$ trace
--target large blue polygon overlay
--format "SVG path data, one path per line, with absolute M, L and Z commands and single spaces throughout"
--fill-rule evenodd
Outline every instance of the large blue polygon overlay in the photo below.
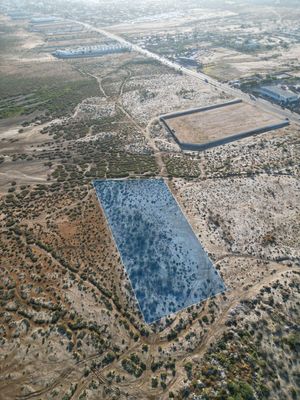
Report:
M 163 317 L 225 290 L 225 285 L 199 242 L 168 187 L 162 179 L 138 179 L 136 180 L 111 180 L 95 181 L 94 185 L 97 195 L 105 214 L 143 315 L 146 322 L 150 323 Z

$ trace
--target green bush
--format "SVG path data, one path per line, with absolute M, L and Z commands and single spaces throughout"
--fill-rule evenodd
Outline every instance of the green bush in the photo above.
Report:
M 255 398 L 254 393 L 252 387 L 247 383 L 242 381 L 240 382 L 228 382 L 228 385 L 227 385 L 229 392 L 235 400 L 255 400 Z

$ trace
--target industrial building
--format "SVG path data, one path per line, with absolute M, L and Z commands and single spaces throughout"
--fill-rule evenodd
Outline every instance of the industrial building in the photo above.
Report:
M 86 29 L 84 27 L 77 25 L 66 25 L 64 26 L 58 25 L 57 29 L 53 24 L 50 28 L 48 24 L 46 25 L 40 24 L 38 25 L 32 25 L 29 29 L 30 32 L 38 32 L 48 36 L 63 35 L 65 35 L 69 33 L 77 33 L 82 32 Z
M 58 18 L 51 16 L 47 17 L 35 17 L 31 18 L 30 22 L 34 24 L 44 24 L 57 21 L 58 19 Z
M 265 96 L 270 98 L 280 103 L 286 104 L 290 104 L 295 102 L 299 100 L 299 96 L 293 92 L 292 91 L 283 89 L 277 86 L 265 86 L 260 89 L 260 93 Z
M 13 11 L 6 14 L 13 20 L 21 20 L 29 18 L 28 14 L 27 14 L 22 11 Z
M 127 51 L 130 51 L 130 47 L 119 44 L 114 45 L 104 45 L 98 46 L 80 47 L 75 49 L 71 49 L 57 50 L 52 53 L 55 57 L 60 58 L 72 58 L 91 57 L 95 57 L 107 54 L 115 53 L 119 53 Z

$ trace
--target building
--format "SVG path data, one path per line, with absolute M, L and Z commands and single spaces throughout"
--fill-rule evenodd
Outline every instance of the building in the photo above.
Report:
M 292 91 L 283 89 L 277 86 L 265 86 L 260 89 L 260 93 L 265 96 L 270 98 L 278 102 L 286 104 L 290 104 L 295 102 L 299 100 L 299 96 L 293 92 Z
M 58 20 L 58 18 L 51 16 L 47 17 L 35 17 L 31 18 L 30 22 L 33 24 L 44 24 L 54 22 Z
M 55 57 L 64 59 L 69 58 L 93 57 L 101 56 L 102 55 L 115 53 L 119 53 L 127 51 L 130 51 L 130 48 L 131 47 L 119 44 L 114 45 L 109 46 L 105 45 L 99 46 L 95 46 L 81 47 L 73 49 L 57 50 L 52 53 Z
M 28 14 L 25 13 L 21 11 L 12 11 L 14 12 L 9 12 L 7 15 L 13 20 L 21 20 L 29 18 Z

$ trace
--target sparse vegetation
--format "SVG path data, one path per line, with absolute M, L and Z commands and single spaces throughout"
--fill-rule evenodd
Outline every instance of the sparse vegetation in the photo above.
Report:
M 52 48 L 72 46 L 79 43 L 111 43 L 110 39 L 72 23 L 72 32 L 65 23 L 29 24 L 27 19 L 20 20 L 1 15 L 0 132 L 1 136 L 0 227 L 0 330 L 1 364 L 0 395 L 7 400 L 28 397 L 62 399 L 112 398 L 233 400 L 295 400 L 299 398 L 297 361 L 299 357 L 299 232 L 299 130 L 296 125 L 201 153 L 183 153 L 156 117 L 167 112 L 224 101 L 228 95 L 206 83 L 188 76 L 134 52 L 64 61 L 53 59 L 50 54 Z M 164 177 L 221 277 L 229 290 L 149 325 L 144 323 L 122 262 L 91 184 L 95 178 L 135 178 L 159 175 Z M 231 53 L 228 61 L 228 48 L 210 48 L 207 41 L 233 49 L 232 37 L 245 28 L 264 36 L 265 14 L 245 13 L 247 20 L 239 25 L 240 13 L 203 19 L 203 10 L 196 8 L 188 24 L 176 25 L 184 15 L 171 19 L 175 34 L 165 35 L 169 20 L 164 20 L 164 12 L 169 2 L 159 4 L 161 15 L 157 21 L 152 21 L 153 9 L 143 2 L 129 3 L 115 7 L 115 2 L 106 2 L 89 14 L 90 5 L 85 5 L 86 18 L 91 24 L 116 25 L 125 19 L 149 18 L 147 33 L 138 32 L 140 23 L 130 24 L 130 31 L 120 34 L 132 41 L 144 41 L 145 46 L 172 58 L 193 57 L 193 45 L 197 42 L 198 63 L 191 67 L 222 75 L 222 80 L 237 74 L 239 65 L 248 73 L 242 53 Z M 297 70 L 297 59 L 291 64 L 292 52 L 287 44 L 290 39 L 283 38 L 277 43 L 268 43 L 281 49 L 283 54 L 259 55 L 261 65 L 281 65 L 285 56 L 284 69 Z M 291 14 L 287 3 L 276 11 L 283 13 L 280 24 L 273 14 L 275 29 L 284 23 L 294 26 L 299 17 L 295 6 Z M 47 2 L 47 14 L 66 15 L 65 4 Z M 26 2 L 29 16 L 45 12 L 42 4 Z M 67 11 L 77 20 L 84 10 L 75 4 Z M 231 28 L 220 39 L 218 19 Z M 256 52 L 246 52 L 254 69 Z M 157 250 L 166 253 L 166 247 L 160 239 Z M 161 287 L 170 283 L 169 277 L 161 280 Z M 201 25 L 193 30 L 193 21 L 200 21 Z M 50 36 L 48 31 L 55 28 L 57 32 Z M 267 81 L 276 81 L 271 73 Z

